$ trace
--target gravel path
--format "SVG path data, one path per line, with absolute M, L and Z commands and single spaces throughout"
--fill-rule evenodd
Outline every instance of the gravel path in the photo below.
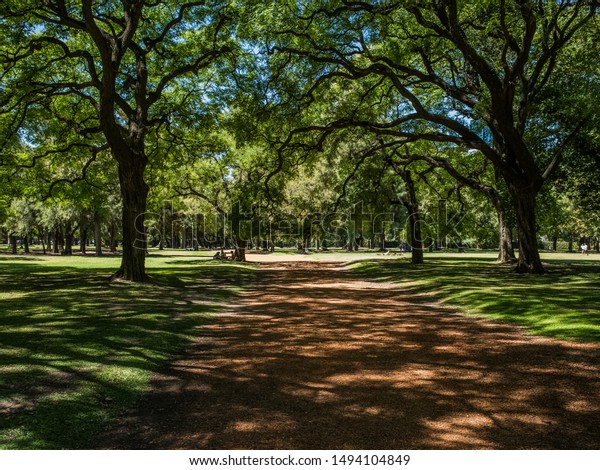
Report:
M 597 345 L 571 343 L 523 335 L 518 328 L 458 315 L 449 310 L 413 299 L 391 284 L 366 281 L 335 262 L 284 262 L 262 264 L 259 281 L 212 324 L 202 329 L 200 336 L 187 353 L 153 378 L 152 390 L 97 440 L 98 448 L 145 449 L 600 449 L 600 358 Z

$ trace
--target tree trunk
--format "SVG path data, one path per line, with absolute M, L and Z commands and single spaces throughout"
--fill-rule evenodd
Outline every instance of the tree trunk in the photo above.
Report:
M 552 238 L 553 246 L 552 244 L 554 253 L 555 252 L 557 251 L 557 246 L 558 238 L 559 237 L 555 236 Z
M 26 253 L 30 253 L 29 240 L 29 236 L 27 233 L 24 237 L 24 252 Z
M 497 260 L 500 263 L 512 263 L 516 261 L 516 257 L 514 251 L 512 243 L 512 230 L 508 221 L 505 210 L 500 205 L 496 206 L 499 229 L 499 254 Z
M 513 199 L 517 221 L 517 227 L 519 243 L 519 256 L 516 271 L 517 273 L 544 274 L 544 270 L 539 253 L 538 246 L 536 222 L 536 193 L 526 188 L 515 186 L 510 187 Z
M 116 227 L 114 221 L 110 226 L 109 231 L 109 250 L 113 253 L 117 253 Z
M 11 245 L 11 253 L 13 254 L 17 254 L 17 239 L 15 235 L 10 235 L 9 237 L 9 241 Z
M 166 224 L 167 226 L 166 217 L 166 206 L 163 205 L 160 216 L 159 221 L 160 225 L 159 240 L 158 246 L 159 250 L 163 251 L 165 247 L 165 244 L 168 244 L 165 235 L 166 237 Z
M 137 282 L 143 282 L 148 280 L 145 270 L 146 244 L 145 221 L 145 212 L 149 188 L 144 179 L 144 173 L 147 161 L 145 156 L 133 153 L 127 158 L 121 158 L 119 165 L 119 178 L 123 203 L 122 216 L 123 252 L 120 269 L 113 275 L 113 279 L 117 278 Z
M 57 254 L 61 251 L 59 250 L 60 244 L 60 240 L 61 236 L 60 229 L 58 228 L 55 229 L 54 240 L 53 253 L 56 254 Z
M 411 255 L 411 260 L 412 264 L 424 264 L 423 244 L 422 239 L 420 218 L 418 212 L 413 212 L 409 217 L 409 242 L 412 248 Z
M 85 229 L 80 230 L 80 239 L 81 237 L 80 246 L 80 250 L 82 254 L 86 254 L 88 232 L 87 228 Z
M 234 261 L 242 262 L 246 262 L 246 254 L 247 242 L 246 240 L 238 239 L 236 245 L 234 255 Z
M 73 236 L 73 232 L 71 222 L 67 222 L 65 225 L 65 245 L 63 253 L 65 255 L 72 255 Z
M 403 200 L 403 203 L 409 214 L 409 242 L 412 248 L 411 260 L 412 264 L 424 264 L 423 243 L 420 216 L 416 193 L 415 187 L 409 170 L 404 170 L 401 175 L 404 181 L 406 189 L 406 195 Z
M 43 253 L 45 255 L 47 251 L 45 241 L 45 235 L 42 229 L 38 227 L 38 230 L 40 235 L 40 239 L 42 247 Z
M 103 255 L 102 251 L 101 228 L 100 218 L 98 214 L 96 214 L 94 218 L 94 228 L 95 248 L 95 252 L 98 257 Z
M 571 234 L 569 235 L 568 246 L 568 252 L 571 253 L 573 252 L 573 238 Z

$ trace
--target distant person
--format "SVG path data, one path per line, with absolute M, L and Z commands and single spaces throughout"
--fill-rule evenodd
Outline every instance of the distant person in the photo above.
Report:
M 589 248 L 587 244 L 587 243 L 584 242 L 581 246 L 581 252 L 582 254 L 589 255 Z

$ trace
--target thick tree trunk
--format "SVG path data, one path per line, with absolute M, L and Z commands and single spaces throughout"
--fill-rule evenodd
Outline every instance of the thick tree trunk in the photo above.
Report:
M 555 252 L 557 251 L 557 246 L 558 238 L 559 237 L 555 236 L 552 238 L 553 246 L 552 244 L 554 253 Z
M 516 258 L 512 243 L 513 234 L 504 209 L 499 204 L 496 208 L 499 228 L 499 254 L 497 260 L 500 263 L 512 263 L 516 261 Z
M 117 278 L 137 282 L 143 282 L 148 280 L 145 270 L 146 244 L 146 235 L 144 226 L 147 197 L 149 188 L 144 179 L 144 172 L 146 164 L 146 157 L 132 153 L 129 159 L 121 159 L 119 165 L 119 176 L 121 192 L 123 201 L 122 218 L 123 251 L 121 265 L 118 271 L 113 275 L 113 279 Z
M 412 264 L 424 264 L 423 241 L 421 230 L 421 222 L 415 187 L 411 175 L 410 171 L 406 170 L 401 175 L 404 181 L 406 189 L 406 195 L 403 202 L 409 214 L 409 242 L 412 248 L 411 257 Z
M 571 253 L 573 252 L 573 239 L 572 235 L 569 235 L 568 246 L 568 252 Z
M 357 239 L 356 237 L 356 251 L 360 251 L 358 250 L 363 247 L 364 239 L 363 235 L 361 233 L 360 235 Z
M 12 254 L 17 254 L 17 239 L 15 235 L 10 235 L 9 237 L 9 241 L 11 245 L 11 250 Z
M 234 253 L 234 261 L 242 262 L 246 262 L 246 254 L 247 242 L 246 240 L 238 239 L 236 243 L 236 245 Z
M 123 199 L 122 224 L 123 230 L 123 255 L 121 259 L 121 268 L 113 275 L 113 279 L 120 279 L 137 282 L 143 282 L 148 280 L 146 273 L 146 233 L 144 223 L 149 188 L 144 179 L 144 172 L 146 165 L 146 158 L 135 154 L 128 159 L 122 159 L 119 164 L 119 181 L 121 185 L 121 195 Z
M 513 187 L 511 191 L 513 199 L 517 221 L 517 227 L 519 243 L 519 256 L 516 271 L 517 273 L 544 274 L 544 270 L 539 253 L 538 246 L 536 222 L 536 193 L 525 188 L 517 187 Z
M 423 264 L 424 262 L 423 246 L 421 228 L 421 224 L 420 217 L 418 212 L 413 212 L 409 217 L 409 242 L 412 248 L 411 255 L 411 260 L 412 264 Z
M 29 236 L 27 233 L 24 237 L 24 252 L 26 253 L 30 253 L 29 240 Z

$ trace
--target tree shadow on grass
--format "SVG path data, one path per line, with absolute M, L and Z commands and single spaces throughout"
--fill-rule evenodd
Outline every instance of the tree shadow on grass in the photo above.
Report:
M 519 329 L 455 314 L 453 310 L 416 302 L 405 292 L 390 284 L 366 281 L 357 274 L 337 269 L 335 264 L 277 264 L 261 269 L 260 285 L 244 294 L 242 303 L 203 330 L 200 339 L 185 354 L 155 376 L 151 392 L 98 438 L 98 448 L 157 449 L 525 449 L 599 448 L 600 394 L 598 349 L 592 346 L 524 336 Z
M 222 306 L 223 302 L 235 296 L 249 275 L 237 277 L 232 269 L 219 271 L 229 276 L 227 280 L 219 279 L 219 273 L 194 267 L 149 271 L 155 282 L 143 285 L 120 282 L 110 283 L 107 278 L 108 268 L 95 270 L 40 265 L 35 263 L 0 263 L 0 324 L 0 449 L 32 449 L 89 448 L 91 436 L 118 410 L 129 404 L 147 388 L 151 374 L 188 343 Z

